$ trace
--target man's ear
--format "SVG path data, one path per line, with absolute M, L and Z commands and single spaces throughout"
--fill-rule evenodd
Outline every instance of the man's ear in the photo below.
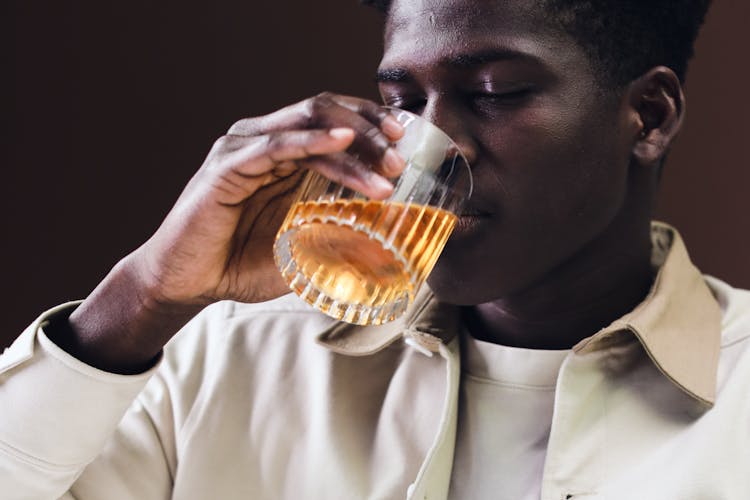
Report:
M 671 69 L 663 66 L 653 68 L 637 79 L 630 83 L 627 91 L 629 104 L 635 132 L 632 153 L 634 159 L 638 164 L 646 166 L 659 166 L 681 127 L 685 110 L 685 99 L 680 80 Z

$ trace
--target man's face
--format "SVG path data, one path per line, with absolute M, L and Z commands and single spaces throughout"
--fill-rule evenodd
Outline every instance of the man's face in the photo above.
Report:
M 380 89 L 385 103 L 419 113 L 445 130 L 459 144 L 472 166 L 475 193 L 428 282 L 441 299 L 458 304 L 478 304 L 503 297 L 529 288 L 600 237 L 619 214 L 628 195 L 629 139 L 624 135 L 619 100 L 597 89 L 595 69 L 574 41 L 544 20 L 544 12 L 531 0 L 395 0 L 387 21 L 384 54 L 379 70 Z

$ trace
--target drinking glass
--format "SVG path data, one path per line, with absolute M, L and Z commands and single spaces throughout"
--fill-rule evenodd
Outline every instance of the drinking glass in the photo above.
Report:
M 403 172 L 396 180 L 393 194 L 385 200 L 373 200 L 311 171 L 307 173 L 299 193 L 277 235 L 274 246 L 274 260 L 290 288 L 312 306 L 337 319 L 360 325 L 380 324 L 394 320 L 405 312 L 432 269 L 456 223 L 461 204 L 472 194 L 472 178 L 468 163 L 455 143 L 439 128 L 417 115 L 398 109 L 390 111 L 405 128 L 404 136 L 393 145 L 407 163 Z

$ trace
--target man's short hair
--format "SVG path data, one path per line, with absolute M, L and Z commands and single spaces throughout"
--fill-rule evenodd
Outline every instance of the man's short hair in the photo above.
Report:
M 681 81 L 685 80 L 688 62 L 693 55 L 693 45 L 706 14 L 711 0 L 539 0 L 541 6 L 549 15 L 550 19 L 573 37 L 587 54 L 596 68 L 601 70 L 606 78 L 603 83 L 615 88 L 623 86 L 642 75 L 652 67 L 663 65 L 672 69 Z M 392 0 L 360 0 L 365 4 L 387 13 Z

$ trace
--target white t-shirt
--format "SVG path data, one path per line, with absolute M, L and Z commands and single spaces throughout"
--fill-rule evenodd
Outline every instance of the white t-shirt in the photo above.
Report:
M 556 381 L 561 365 L 570 350 L 542 350 L 508 347 L 478 340 L 465 334 L 462 346 L 462 363 L 463 369 L 460 393 L 457 438 L 449 497 L 453 499 L 536 500 L 540 498 L 541 481 L 553 413 Z

